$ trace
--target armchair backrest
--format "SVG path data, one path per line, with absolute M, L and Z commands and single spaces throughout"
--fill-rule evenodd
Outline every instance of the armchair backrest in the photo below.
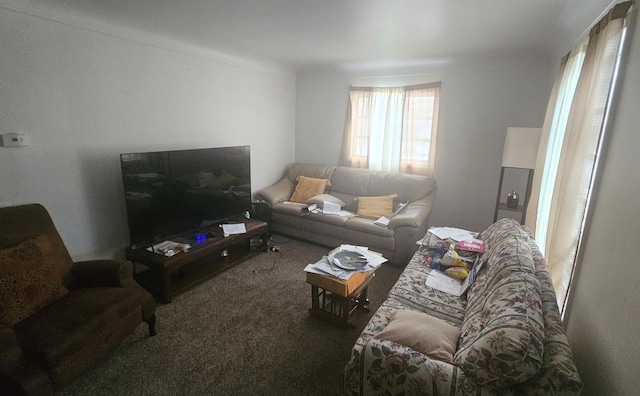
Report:
M 48 212 L 41 204 L 27 204 L 0 208 L 0 249 L 2 249 L 16 245 L 42 235 L 48 238 L 51 248 L 51 260 L 60 270 L 63 275 L 63 283 L 68 287 L 71 280 L 70 270 L 73 264 L 73 261 Z

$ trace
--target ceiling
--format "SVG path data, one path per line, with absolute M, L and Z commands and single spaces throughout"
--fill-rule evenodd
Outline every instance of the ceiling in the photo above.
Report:
M 142 33 L 172 40 L 233 56 L 275 62 L 296 69 L 318 65 L 425 62 L 464 54 L 518 51 L 532 51 L 547 56 L 557 50 L 555 37 L 560 37 L 563 30 L 583 29 L 596 19 L 612 0 L 308 0 L 5 0 L 0 0 L 2 7 L 100 31 Z

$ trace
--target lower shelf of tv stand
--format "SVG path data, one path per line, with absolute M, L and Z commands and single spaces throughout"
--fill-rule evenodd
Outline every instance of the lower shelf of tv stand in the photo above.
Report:
M 243 234 L 234 235 L 223 237 L 220 230 L 220 235 L 205 242 L 196 244 L 187 252 L 180 253 L 170 258 L 141 249 L 127 249 L 126 255 L 127 259 L 133 262 L 136 268 L 135 279 L 145 288 L 158 297 L 162 303 L 170 303 L 174 296 L 208 279 L 253 255 L 267 250 L 267 224 L 256 220 L 246 220 L 245 225 L 247 232 Z M 263 245 L 251 248 L 250 241 L 251 237 L 262 237 Z M 228 255 L 224 257 L 220 254 L 226 250 Z

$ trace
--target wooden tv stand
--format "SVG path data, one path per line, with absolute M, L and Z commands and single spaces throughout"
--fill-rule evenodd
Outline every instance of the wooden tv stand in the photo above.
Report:
M 134 263 L 136 281 L 159 298 L 162 303 L 170 303 L 174 295 L 187 289 L 225 270 L 260 251 L 267 251 L 268 245 L 268 230 L 267 223 L 261 221 L 241 218 L 235 223 L 244 222 L 247 233 L 232 235 L 225 237 L 220 227 L 214 226 L 207 230 L 209 235 L 206 239 L 197 243 L 191 235 L 177 236 L 176 239 L 188 239 L 192 247 L 188 252 L 184 252 L 168 257 L 148 251 L 145 247 L 134 249 L 126 248 L 126 258 Z M 250 242 L 251 238 L 261 238 L 262 242 L 260 246 L 251 246 Z M 144 268 L 139 272 L 136 264 L 141 264 Z

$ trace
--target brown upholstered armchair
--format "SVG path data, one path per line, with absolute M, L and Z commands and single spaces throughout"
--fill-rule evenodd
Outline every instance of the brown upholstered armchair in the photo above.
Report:
M 112 350 L 142 322 L 148 323 L 150 335 L 155 335 L 155 302 L 152 296 L 133 280 L 133 265 L 129 261 L 99 260 L 73 263 L 71 258 L 46 209 L 38 204 L 0 208 L 0 394 L 47 394 L 62 388 L 91 367 Z

